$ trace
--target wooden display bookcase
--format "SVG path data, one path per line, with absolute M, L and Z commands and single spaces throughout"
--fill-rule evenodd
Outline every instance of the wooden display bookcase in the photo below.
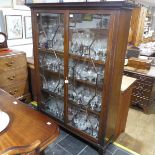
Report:
M 78 2 L 74 3 L 60 3 L 26 4 L 31 8 L 32 16 L 33 38 L 34 60 L 36 75 L 36 79 L 38 86 L 37 96 L 40 110 L 52 117 L 61 126 L 97 146 L 101 148 L 105 145 L 105 137 L 112 138 L 117 138 L 121 120 L 118 120 L 119 116 L 120 108 L 119 100 L 124 61 L 126 51 L 130 21 L 132 4 L 124 2 L 99 2 L 81 3 Z

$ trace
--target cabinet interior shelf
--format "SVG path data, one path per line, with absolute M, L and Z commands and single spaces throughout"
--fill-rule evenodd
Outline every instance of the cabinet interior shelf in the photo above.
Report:
M 39 109 L 44 113 L 48 115 L 50 117 L 54 118 L 58 123 L 63 124 L 64 122 L 64 121 L 55 116 L 50 112 L 46 110 L 43 108 Z
M 77 104 L 73 101 L 72 100 L 68 100 L 69 104 L 75 106 L 79 108 L 85 112 L 88 111 L 86 112 L 94 114 L 98 116 L 100 115 L 100 112 L 95 110 L 93 110 L 81 104 Z
M 71 77 L 69 77 L 69 80 L 71 80 L 75 82 L 83 84 L 94 88 L 97 88 L 97 90 L 102 90 L 102 87 L 99 86 L 99 84 L 97 85 L 94 83 L 89 82 L 85 80 L 78 79 L 74 78 L 74 79 Z M 62 78 L 65 76 L 61 73 L 57 72 L 55 72 L 49 69 L 44 67 L 40 67 L 40 69 L 48 72 L 54 75 L 60 75 L 61 79 Z
M 89 137 L 91 139 L 93 139 L 91 140 L 97 142 L 97 138 L 94 137 L 89 135 L 89 134 L 79 129 L 74 127 L 71 123 L 67 123 L 67 125 L 68 125 L 70 129 L 71 127 L 73 131 L 74 130 L 78 132 L 80 131 L 80 133 L 85 135 Z
M 93 110 L 89 108 L 88 108 L 81 104 L 77 104 L 73 101 L 72 100 L 68 100 L 70 104 L 71 104 L 82 109 L 84 111 L 88 111 L 86 112 L 92 113 L 96 115 L 100 115 L 100 112 L 96 111 L 97 110 Z M 60 95 L 58 95 L 58 94 L 53 92 L 46 89 L 42 89 L 43 92 L 50 94 L 54 97 L 60 98 L 60 99 L 64 100 L 64 97 Z
M 87 85 L 88 86 L 92 86 L 90 87 L 96 88 L 100 90 L 103 90 L 101 89 L 103 88 L 98 85 L 94 84 L 90 82 L 85 81 L 80 79 L 76 79 L 75 77 L 74 81 L 75 79 L 75 82 L 81 83 Z
M 91 62 L 91 58 L 88 58 L 77 55 L 71 54 L 69 54 L 69 57 L 75 60 L 79 60 L 89 62 Z M 105 62 L 100 60 L 96 60 L 92 59 L 95 65 L 96 64 L 101 65 L 105 65 Z
M 59 72 L 56 72 L 45 67 L 40 67 L 40 70 L 43 70 L 48 72 L 54 75 L 60 75 L 61 78 L 65 77 L 64 76 L 64 74 Z
M 58 98 L 62 100 L 64 100 L 64 96 L 62 96 L 58 94 L 48 90 L 49 89 L 46 89 L 42 88 L 42 91 L 53 96 L 54 97 Z
M 89 62 L 91 62 L 91 58 L 88 58 L 77 55 L 71 54 L 69 54 L 69 57 L 75 60 L 79 60 Z M 54 51 L 49 49 L 45 50 L 47 49 L 39 49 L 39 52 L 43 52 L 51 54 L 54 54 Z M 105 65 L 105 62 L 100 60 L 96 60 L 92 59 L 95 64 L 101 65 Z M 55 51 L 56 55 L 60 57 L 63 57 L 63 52 L 57 51 Z
M 41 52 L 52 54 L 54 54 L 54 52 L 55 52 L 57 56 L 62 57 L 63 57 L 63 51 L 54 51 L 51 49 L 45 49 L 39 48 L 38 51 Z

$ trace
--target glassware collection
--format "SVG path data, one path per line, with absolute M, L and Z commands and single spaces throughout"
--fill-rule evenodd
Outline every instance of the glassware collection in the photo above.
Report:
M 54 72 L 60 72 L 58 73 L 64 74 L 64 63 L 63 59 L 62 59 L 58 57 L 57 57 L 56 53 L 50 54 L 43 53 L 45 54 L 39 53 L 39 61 L 40 67 L 44 68 L 44 69 Z
M 39 48 L 44 49 L 42 48 L 56 50 L 58 52 L 62 52 L 64 49 L 64 20 L 63 22 L 64 17 L 63 14 L 48 14 L 45 13 L 40 16 L 38 16 L 39 32 Z
M 71 126 L 78 128 L 78 129 L 83 131 L 95 138 L 99 137 L 98 136 L 99 120 L 99 118 L 95 115 L 86 113 L 88 112 L 86 111 L 82 111 L 78 108 L 77 108 L 70 106 L 69 105 L 68 112 L 68 119 L 70 123 Z
M 90 89 L 89 87 L 82 86 L 78 87 L 74 87 L 69 85 L 68 95 L 69 101 L 70 102 L 74 102 L 75 104 L 82 105 L 89 109 L 96 111 L 101 111 L 101 104 L 102 100 L 101 93 L 99 92 L 95 92 L 95 90 L 94 89 Z
M 49 114 L 54 116 L 62 121 L 63 121 L 64 117 L 64 105 L 63 100 L 56 98 L 50 95 L 49 95 L 48 99 L 43 99 L 45 97 L 42 97 L 42 101 L 43 105 L 44 105 L 43 109 L 45 109 L 45 111 Z
M 70 53 L 76 55 L 97 60 L 105 61 L 106 57 L 106 47 L 107 41 L 106 39 L 98 40 L 94 40 L 94 37 L 91 37 L 90 33 L 92 33 L 88 31 L 87 33 L 81 32 L 82 33 L 77 32 L 73 32 L 72 38 L 72 42 L 70 42 Z
M 103 66 L 100 66 L 96 67 L 94 63 L 94 65 L 83 62 L 84 63 L 80 62 L 82 63 L 78 63 L 76 66 L 72 67 L 74 68 L 72 69 L 75 74 L 76 75 L 72 74 L 76 77 L 73 77 L 79 80 L 87 81 L 93 84 L 97 84 L 95 85 L 99 84 L 101 85 L 103 84 L 103 80 L 104 74 Z
M 38 23 L 40 32 L 39 35 L 39 57 L 40 73 L 42 84 L 42 90 L 46 95 L 42 97 L 43 106 L 43 110 L 49 114 L 63 121 L 64 117 L 64 96 L 67 95 L 68 97 L 67 105 L 68 111 L 68 119 L 67 123 L 72 126 L 86 133 L 95 138 L 98 138 L 99 120 L 102 104 L 102 98 L 104 79 L 104 67 L 107 55 L 107 35 L 108 27 L 110 16 L 106 15 L 99 14 L 95 15 L 89 14 L 70 14 L 69 35 L 69 51 L 67 60 L 65 60 L 63 53 L 64 51 L 64 20 L 63 14 L 51 14 L 45 13 L 38 16 Z M 64 76 L 67 69 L 69 83 L 68 83 L 67 87 L 67 91 L 64 91 Z M 64 66 L 64 61 L 67 61 L 68 61 L 68 67 L 66 70 Z M 54 75 L 55 72 L 58 75 Z

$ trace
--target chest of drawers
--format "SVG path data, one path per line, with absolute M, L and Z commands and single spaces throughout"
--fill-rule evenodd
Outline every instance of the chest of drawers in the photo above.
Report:
M 8 53 L 6 52 L 0 52 L 0 88 L 1 88 L 17 98 L 23 101 L 23 99 L 26 103 L 30 102 L 30 100 L 31 96 L 29 92 L 28 77 L 27 66 L 27 62 L 25 53 L 13 51 Z
M 148 107 L 150 106 L 151 100 L 151 96 L 154 83 L 154 78 L 150 76 L 145 75 L 140 73 L 135 73 L 128 71 L 124 71 L 124 74 L 128 76 L 133 77 L 137 79 L 135 83 L 134 90 L 133 88 L 131 99 L 131 106 L 136 107 L 142 110 L 146 113 L 148 112 Z

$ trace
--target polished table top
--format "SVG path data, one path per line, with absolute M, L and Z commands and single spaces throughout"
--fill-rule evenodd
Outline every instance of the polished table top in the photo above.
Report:
M 52 142 L 57 138 L 59 134 L 59 130 L 58 126 L 54 123 L 52 119 L 45 115 L 40 112 L 33 110 L 23 103 L 19 101 L 12 96 L 0 89 L 0 109 L 8 114 L 10 118 L 10 122 L 7 128 L 1 132 L 0 133 L 0 152 L 4 150 L 13 146 L 22 146 L 29 145 L 34 142 L 34 141 L 39 140 L 41 141 L 40 150 L 41 151 L 46 148 L 48 144 Z

